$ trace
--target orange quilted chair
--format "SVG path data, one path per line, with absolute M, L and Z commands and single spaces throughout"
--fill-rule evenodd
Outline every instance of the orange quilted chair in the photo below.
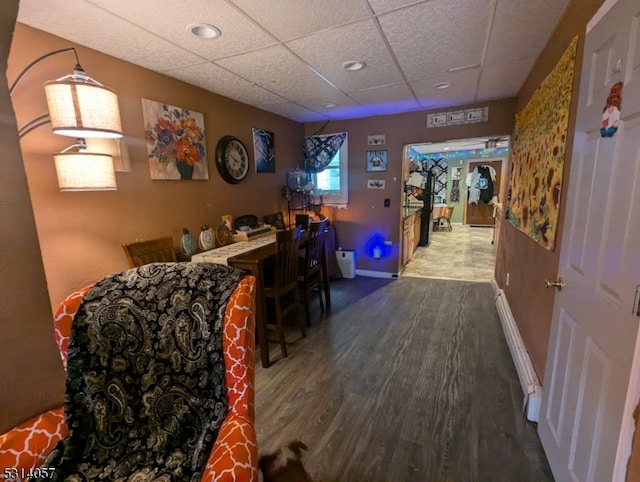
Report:
M 255 319 L 255 299 L 256 279 L 251 276 L 245 276 L 233 292 L 226 306 L 224 317 L 222 338 L 228 410 L 210 454 L 202 476 L 202 481 L 258 481 L 257 469 L 258 455 L 254 421 Z M 11 475 L 4 480 L 27 480 L 30 469 L 40 466 L 59 441 L 69 435 L 64 419 L 64 408 L 60 407 L 32 418 L 4 434 L 0 434 L 0 467 L 11 468 Z M 61 302 L 54 316 L 55 338 L 66 369 L 67 351 L 72 322 L 84 296 L 92 286 L 87 286 L 69 295 Z

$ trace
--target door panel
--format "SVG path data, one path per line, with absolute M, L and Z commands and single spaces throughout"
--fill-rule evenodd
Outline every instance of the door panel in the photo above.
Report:
M 640 70 L 630 68 L 639 46 L 638 25 L 640 6 L 636 0 L 620 0 L 587 35 L 571 170 L 568 191 L 558 274 L 567 285 L 555 297 L 544 391 L 538 431 L 557 482 L 597 482 L 614 480 L 614 474 L 625 474 L 626 460 L 621 455 L 634 423 L 632 413 L 636 403 L 629 395 L 631 370 L 637 348 L 639 318 L 632 313 L 636 288 L 640 283 L 640 144 L 640 91 L 637 76 Z M 622 94 L 621 118 L 618 132 L 612 137 L 600 137 L 599 122 L 611 85 L 626 78 Z

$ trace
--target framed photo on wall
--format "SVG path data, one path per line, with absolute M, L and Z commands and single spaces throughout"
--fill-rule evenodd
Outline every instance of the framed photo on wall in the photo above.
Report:
M 367 182 L 367 189 L 385 189 L 386 184 L 386 180 L 372 179 L 368 179 Z
M 254 155 L 256 170 L 257 173 L 275 173 L 275 158 L 274 137 L 274 133 L 263 129 L 253 128 Z
M 387 171 L 387 150 L 371 150 L 367 152 L 367 172 L 382 172 Z

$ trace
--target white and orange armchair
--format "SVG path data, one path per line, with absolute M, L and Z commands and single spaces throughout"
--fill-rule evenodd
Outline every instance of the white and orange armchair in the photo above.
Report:
M 227 399 L 227 412 L 202 474 L 202 481 L 257 481 L 258 452 L 254 424 L 255 326 L 255 278 L 247 275 L 237 285 L 227 303 L 224 315 L 222 339 Z M 64 408 L 60 407 L 39 415 L 0 435 L 0 467 L 15 469 L 13 480 L 21 480 L 30 470 L 41 465 L 59 441 L 68 436 L 69 432 L 65 422 Z M 65 368 L 67 361 L 67 352 L 72 322 L 85 295 L 92 286 L 87 286 L 71 294 L 61 302 L 54 315 L 55 336 Z

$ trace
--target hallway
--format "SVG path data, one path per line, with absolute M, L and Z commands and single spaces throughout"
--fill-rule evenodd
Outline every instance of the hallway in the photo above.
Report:
M 451 232 L 444 230 L 436 231 L 431 233 L 432 237 L 430 244 L 424 247 L 418 247 L 414 253 L 414 257 L 401 273 L 401 277 L 409 277 L 443 279 L 467 281 L 489 282 L 494 278 L 495 260 L 494 247 L 492 243 L 493 235 L 493 228 L 485 227 L 473 227 L 454 222 Z

